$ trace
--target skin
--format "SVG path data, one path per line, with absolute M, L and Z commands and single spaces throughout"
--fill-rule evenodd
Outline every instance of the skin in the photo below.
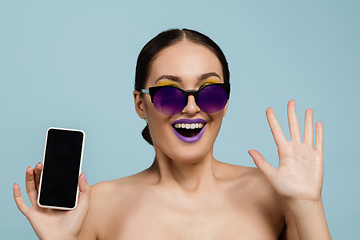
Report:
M 253 239 L 331 239 L 326 222 L 321 197 L 323 173 L 323 130 L 321 122 L 317 123 L 316 130 L 315 148 L 313 148 L 313 114 L 311 109 L 306 110 L 304 142 L 302 142 L 296 114 L 294 99 L 288 102 L 288 113 L 291 141 L 287 142 L 271 108 L 266 109 L 266 115 L 279 152 L 279 168 L 275 169 L 268 164 L 258 151 L 252 150 L 248 151 L 258 168 L 253 168 L 230 165 L 216 160 L 213 156 L 213 146 L 227 110 L 227 106 L 218 113 L 208 114 L 199 109 L 193 96 L 189 97 L 188 104 L 181 113 L 173 116 L 162 115 L 154 107 L 148 94 L 141 95 L 138 91 L 134 91 L 135 108 L 140 118 L 147 119 L 152 137 L 156 156 L 151 167 L 135 175 L 120 179 L 96 184 L 91 187 L 87 184 L 83 175 L 79 176 L 80 196 L 78 208 L 72 211 L 61 211 L 39 208 L 36 203 L 37 191 L 42 164 L 38 164 L 35 169 L 28 167 L 26 174 L 26 188 L 32 207 L 26 206 L 22 199 L 19 186 L 14 184 L 14 198 L 20 210 L 29 220 L 40 239 Z M 153 62 L 145 88 L 158 85 L 174 84 L 186 90 L 197 89 L 203 84 L 210 82 L 223 82 L 221 64 L 215 55 L 205 47 L 185 40 L 163 50 Z M 203 138 L 192 144 L 181 142 L 172 131 L 172 122 L 179 119 L 192 119 L 195 118 L 205 119 L 207 123 Z

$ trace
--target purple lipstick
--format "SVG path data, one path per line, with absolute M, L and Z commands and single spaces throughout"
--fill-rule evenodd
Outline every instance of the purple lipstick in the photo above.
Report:
M 173 122 L 173 131 L 176 136 L 182 141 L 186 143 L 192 143 L 197 141 L 200 140 L 205 130 L 206 126 L 206 120 L 198 118 L 196 119 L 180 119 Z M 201 131 L 194 136 L 188 137 L 183 135 L 179 133 L 176 129 L 184 131 L 188 130 L 192 130 L 197 131 L 195 130 L 199 130 Z

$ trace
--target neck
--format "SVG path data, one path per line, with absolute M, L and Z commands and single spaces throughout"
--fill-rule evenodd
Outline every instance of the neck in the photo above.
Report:
M 176 185 L 187 190 L 191 191 L 195 191 L 204 187 L 215 180 L 216 176 L 215 172 L 215 168 L 217 161 L 213 157 L 212 150 L 206 155 L 201 159 L 199 159 L 190 163 L 169 158 L 168 156 L 161 151 L 156 151 L 156 155 L 153 164 L 151 168 L 158 173 L 159 179 L 159 183 L 163 184 L 167 184 Z

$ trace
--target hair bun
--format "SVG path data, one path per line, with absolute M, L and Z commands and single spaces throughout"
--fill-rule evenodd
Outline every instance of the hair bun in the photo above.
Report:
M 143 138 L 151 145 L 153 145 L 152 139 L 150 133 L 148 125 L 148 123 L 143 130 L 142 133 Z

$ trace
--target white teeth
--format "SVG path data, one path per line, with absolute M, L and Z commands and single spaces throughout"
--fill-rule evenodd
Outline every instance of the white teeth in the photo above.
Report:
M 178 123 L 173 126 L 176 128 L 191 129 L 203 128 L 204 124 L 202 123 L 190 123 L 192 124 L 184 123 Z

